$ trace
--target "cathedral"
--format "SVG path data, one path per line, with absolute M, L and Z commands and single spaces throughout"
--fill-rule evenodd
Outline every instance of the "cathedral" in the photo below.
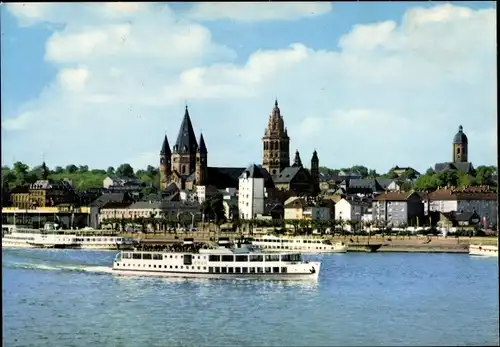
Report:
M 196 139 L 187 105 L 175 145 L 171 148 L 166 134 L 160 152 L 160 188 L 164 190 L 172 188 L 192 190 L 197 186 L 207 186 L 211 185 L 221 189 L 238 187 L 238 178 L 245 169 L 244 167 L 208 167 L 208 152 L 203 133 Z M 319 190 L 319 159 L 315 150 L 312 156 L 310 170 L 303 167 L 299 152 L 296 150 L 294 162 L 290 166 L 290 140 L 277 101 L 269 117 L 267 126 L 263 139 L 263 164 L 260 168 L 266 181 L 265 185 L 268 190 L 274 189 L 287 191 L 291 190 L 301 194 L 317 194 Z

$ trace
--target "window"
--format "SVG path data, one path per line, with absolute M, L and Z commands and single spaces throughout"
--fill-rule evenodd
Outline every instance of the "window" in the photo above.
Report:
M 152 259 L 152 255 L 148 253 L 144 253 L 143 255 L 143 259 L 146 260 L 150 260 Z
M 281 273 L 287 273 L 287 267 L 281 267 Z
M 257 273 L 263 273 L 264 272 L 262 267 L 258 267 L 257 269 Z
M 233 268 L 235 269 L 235 273 L 241 273 L 241 268 L 239 267 L 235 267 L 237 268 Z
M 236 262 L 248 262 L 248 255 L 236 255 L 235 258 L 236 258 Z
M 187 254 L 183 257 L 184 259 L 184 265 L 192 265 L 192 256 L 191 254 Z
M 234 273 L 234 271 L 233 267 L 228 267 L 228 273 Z
M 214 262 L 219 262 L 220 260 L 220 256 L 218 255 L 209 255 L 209 261 Z
M 221 267 L 221 273 L 223 273 L 223 274 L 227 273 L 227 268 L 223 267 Z
M 279 272 L 280 268 L 278 267 L 273 267 L 273 273 L 279 273 L 280 271 Z
M 224 262 L 233 262 L 234 260 L 234 256 L 232 255 L 222 255 L 221 260 Z
M 215 268 L 215 273 L 220 273 L 220 267 L 215 267 L 214 270 Z
M 142 259 L 141 255 L 143 254 L 139 253 L 133 253 L 132 256 L 133 256 L 132 259 Z
M 263 260 L 263 256 L 261 255 L 249 255 L 249 261 L 252 262 L 262 262 Z
M 213 267 L 209 267 L 208 270 L 209 273 L 213 273 L 214 272 L 214 268 Z
M 267 273 L 271 273 L 271 267 L 265 267 L 265 272 Z
M 248 268 L 247 267 L 243 267 L 241 268 L 242 272 L 243 273 L 248 273 Z
M 266 263 L 268 261 L 279 261 L 280 257 L 279 255 L 265 255 L 265 259 Z
M 163 255 L 161 254 L 153 254 L 153 260 L 163 260 Z

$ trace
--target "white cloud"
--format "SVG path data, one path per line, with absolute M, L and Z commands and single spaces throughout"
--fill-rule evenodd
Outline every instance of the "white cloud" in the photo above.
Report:
M 136 166 L 155 165 L 165 130 L 173 146 L 187 100 L 196 132 L 203 130 L 208 147 L 210 165 L 242 166 L 261 159 L 261 138 L 276 95 L 292 140 L 291 150 L 300 149 L 303 160 L 307 163 L 314 148 L 318 150 L 321 164 L 334 167 L 362 164 L 385 171 L 392 165 L 411 165 L 422 171 L 438 161 L 449 160 L 453 135 L 461 123 L 470 135 L 470 158 L 475 164 L 492 163 L 496 157 L 496 137 L 492 139 L 491 130 L 496 128 L 496 15 L 495 10 L 475 10 L 446 4 L 408 11 L 399 25 L 396 20 L 355 26 L 337 41 L 339 50 L 314 50 L 305 43 L 291 43 L 288 47 L 256 51 L 243 63 L 235 63 L 233 50 L 214 40 L 208 28 L 178 16 L 166 7 L 161 10 L 145 6 L 124 8 L 123 16 L 108 16 L 106 5 L 93 12 L 87 9 L 88 24 L 72 20 L 51 36 L 46 45 L 46 59 L 60 68 L 56 81 L 45 88 L 39 98 L 22 107 L 18 115 L 3 120 L 4 142 L 11 152 L 5 155 L 36 163 L 38 157 L 29 149 L 36 148 L 52 154 L 54 165 L 71 163 L 105 167 L 129 160 Z M 34 10 L 29 15 L 40 22 L 59 15 L 40 16 Z M 228 18 L 233 6 L 220 11 L 219 15 Z M 260 9 L 261 18 L 272 18 L 268 11 Z M 58 138 L 48 139 L 46 134 L 52 134 L 55 128 Z M 246 18 L 258 18 L 249 8 Z M 13 12 L 24 18 L 29 14 Z
M 217 20 L 226 19 L 244 22 L 269 21 L 272 20 L 294 20 L 306 17 L 312 17 L 324 14 L 331 11 L 332 7 L 331 3 L 325 2 L 286 2 L 274 3 L 270 2 L 266 3 L 246 2 L 235 2 L 231 3 L 199 3 L 194 6 L 189 15 L 192 18 L 198 20 Z

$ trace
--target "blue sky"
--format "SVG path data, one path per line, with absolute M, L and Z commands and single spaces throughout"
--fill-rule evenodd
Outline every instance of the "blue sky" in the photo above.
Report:
M 73 164 L 103 167 L 128 162 L 137 168 L 158 164 L 158 154 L 165 132 L 173 145 L 187 101 L 196 133 L 203 131 L 209 152 L 209 166 L 245 166 L 253 162 L 260 163 L 262 155 L 261 139 L 276 95 L 291 138 L 291 151 L 300 150 L 303 162 L 308 162 L 313 150 L 317 149 L 321 165 L 336 168 L 360 164 L 385 172 L 394 165 L 412 166 L 422 171 L 437 162 L 450 160 L 452 139 L 460 123 L 468 136 L 470 159 L 475 165 L 494 164 L 496 160 L 496 16 L 494 2 L 420 3 L 242 3 L 236 4 L 198 3 L 147 4 L 143 3 L 73 4 L 10 4 L 1 6 L 2 52 L 2 163 L 7 166 L 17 159 L 36 166 L 44 158 L 49 166 Z

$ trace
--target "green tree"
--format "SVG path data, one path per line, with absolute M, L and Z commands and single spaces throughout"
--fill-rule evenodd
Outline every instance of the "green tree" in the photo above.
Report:
M 462 172 L 458 172 L 457 177 L 458 177 L 457 184 L 458 186 L 463 188 L 475 185 L 476 181 L 476 180 L 473 176 L 469 175 L 466 173 Z
M 122 164 L 117 168 L 115 172 L 117 176 L 122 177 L 132 178 L 135 177 L 134 170 L 131 166 L 130 164 L 126 163 L 124 164 Z
M 111 166 L 107 168 L 106 174 L 109 176 L 113 176 L 115 175 L 115 171 L 114 167 Z
M 74 173 L 78 171 L 78 167 L 76 165 L 72 164 L 68 165 L 67 164 L 65 171 L 69 173 Z

